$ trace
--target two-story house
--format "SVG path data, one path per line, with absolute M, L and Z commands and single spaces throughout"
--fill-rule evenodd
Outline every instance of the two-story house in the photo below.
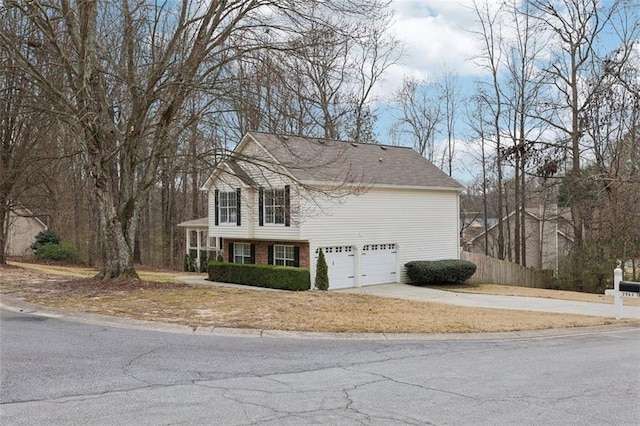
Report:
M 216 247 L 222 251 L 225 262 L 285 265 L 308 268 L 314 280 L 318 252 L 322 248 L 327 261 L 331 289 L 406 281 L 404 263 L 414 260 L 459 259 L 459 184 L 410 148 L 251 132 L 246 134 L 233 152 L 217 166 L 203 187 L 209 195 L 208 235 L 214 237 Z

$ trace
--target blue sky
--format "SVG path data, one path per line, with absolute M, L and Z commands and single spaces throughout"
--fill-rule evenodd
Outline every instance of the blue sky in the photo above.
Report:
M 378 101 L 376 133 L 380 142 L 387 143 L 392 141 L 388 133 L 393 121 L 393 111 L 384 106 L 400 85 L 404 76 L 435 80 L 443 71 L 444 67 L 456 74 L 463 93 L 470 93 L 473 89 L 474 81 L 483 72 L 472 60 L 480 48 L 478 40 L 472 33 L 475 29 L 475 18 L 473 10 L 473 0 L 393 0 L 395 16 L 392 32 L 404 45 L 404 55 L 400 62 L 389 69 L 376 94 Z M 460 158 L 454 165 L 454 176 L 462 181 L 470 181 L 473 177 L 462 165 L 468 162 L 460 145 Z M 456 130 L 459 136 L 463 136 L 464 130 L 461 123 L 460 128 Z
M 388 133 L 393 119 L 393 111 L 387 105 L 391 97 L 400 85 L 404 76 L 412 76 L 417 78 L 435 80 L 442 72 L 444 67 L 456 75 L 463 95 L 472 94 L 476 80 L 486 72 L 472 60 L 481 50 L 480 40 L 473 32 L 478 30 L 474 9 L 474 0 L 392 0 L 395 17 L 392 33 L 404 44 L 404 55 L 400 62 L 390 68 L 385 76 L 385 81 L 379 85 L 376 95 L 378 107 L 376 111 L 378 118 L 376 129 L 378 140 L 383 143 L 391 143 L 391 138 Z M 454 165 L 454 177 L 463 183 L 469 183 L 477 174 L 477 157 L 474 141 L 464 143 L 462 139 L 469 139 L 469 132 L 463 122 L 459 121 L 456 126 L 456 136 L 461 140 L 456 149 L 457 153 Z M 496 6 L 504 2 L 501 0 L 490 0 L 489 3 Z M 483 4 L 485 0 L 477 0 L 478 4 Z M 604 5 L 611 0 L 603 0 Z

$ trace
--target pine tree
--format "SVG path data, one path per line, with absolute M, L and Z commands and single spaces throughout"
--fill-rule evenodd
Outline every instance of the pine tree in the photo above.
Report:
M 315 285 L 318 290 L 322 290 L 324 291 L 328 290 L 329 286 L 328 267 L 322 249 L 320 249 L 317 264 L 315 281 Z

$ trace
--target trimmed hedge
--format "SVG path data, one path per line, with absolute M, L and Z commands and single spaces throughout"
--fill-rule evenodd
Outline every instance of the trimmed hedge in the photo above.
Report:
M 209 262 L 208 276 L 211 281 L 241 284 L 268 288 L 299 291 L 310 290 L 310 274 L 308 270 L 303 268 L 256 264 L 241 264 L 213 261 Z
M 413 261 L 405 264 L 408 277 L 413 285 L 443 284 L 464 282 L 472 276 L 476 270 L 476 264 L 465 260 L 454 260 L 422 261 Z

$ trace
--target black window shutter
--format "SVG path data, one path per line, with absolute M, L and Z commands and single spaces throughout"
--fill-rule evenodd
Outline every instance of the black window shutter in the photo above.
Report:
M 290 185 L 285 185 L 285 209 L 284 213 L 285 217 L 285 226 L 290 226 Z
M 214 208 L 215 214 L 214 212 L 215 220 L 215 226 L 218 226 L 219 224 L 219 190 L 216 189 L 214 192 L 215 192 L 215 197 Z
M 229 250 L 228 257 L 228 262 L 233 263 L 234 263 L 234 243 L 232 242 L 231 241 L 228 245 L 228 252 Z
M 261 186 L 259 189 L 259 226 L 264 226 L 264 190 Z
M 299 267 L 300 265 L 300 247 L 296 246 L 294 246 L 294 262 L 293 266 L 295 267 Z
M 237 218 L 237 226 L 241 226 L 241 189 L 237 187 L 236 192 L 236 206 L 237 210 L 236 214 Z
M 255 264 L 255 244 L 251 244 L 250 261 L 251 264 Z
M 268 248 L 268 264 L 274 265 L 274 245 L 269 245 Z

